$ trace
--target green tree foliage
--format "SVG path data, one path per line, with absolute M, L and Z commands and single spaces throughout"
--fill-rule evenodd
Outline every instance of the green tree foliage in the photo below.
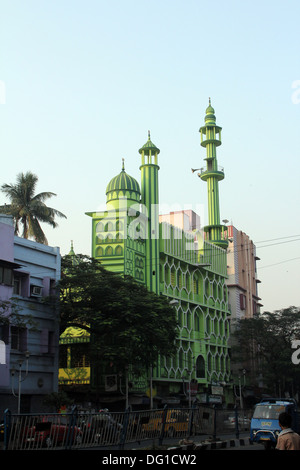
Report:
M 53 392 L 45 396 L 43 403 L 54 409 L 54 412 L 58 413 L 60 410 L 62 406 L 69 406 L 73 404 L 73 400 L 69 398 L 69 397 L 66 393 L 66 392 L 61 391 L 63 392 Z
M 15 234 L 19 235 L 19 224 L 23 224 L 22 238 L 32 238 L 39 243 L 48 244 L 47 240 L 39 222 L 50 224 L 53 228 L 58 227 L 54 217 L 61 217 L 66 218 L 66 216 L 55 209 L 49 207 L 45 204 L 45 200 L 56 195 L 51 192 L 43 192 L 35 195 L 36 186 L 38 181 L 37 176 L 30 172 L 17 174 L 17 184 L 2 184 L 1 191 L 10 199 L 10 204 L 0 205 L 0 212 L 14 216 Z
M 177 324 L 174 310 L 169 304 L 167 298 L 149 292 L 147 288 L 137 283 L 129 276 L 122 277 L 121 275 L 108 271 L 96 260 L 83 255 L 76 255 L 76 264 L 73 258 L 67 255 L 62 260 L 62 278 L 59 284 L 60 291 L 61 333 L 69 326 L 75 326 L 91 331 L 92 347 L 91 352 L 98 361 L 107 360 L 116 365 L 120 369 L 130 365 L 141 364 L 146 367 L 155 364 L 159 355 L 168 356 L 174 354 L 176 349 L 175 344 L 177 333 Z
M 264 383 L 271 394 L 287 391 L 294 394 L 300 387 L 300 365 L 294 364 L 292 360 L 292 356 L 294 352 L 293 345 L 293 340 L 300 340 L 300 308 L 294 307 L 291 307 L 273 312 L 265 312 L 248 319 L 244 319 L 239 321 L 233 334 L 234 345 L 232 348 L 232 353 L 233 359 L 245 361 L 251 357 L 255 360 L 258 367 L 258 373 L 262 374 Z
M 0 300 L 0 326 L 14 326 L 20 328 L 27 328 L 31 330 L 37 330 L 37 323 L 36 319 L 34 319 L 33 315 L 29 313 L 25 314 L 22 307 L 19 304 L 18 299 L 12 297 L 8 300 Z

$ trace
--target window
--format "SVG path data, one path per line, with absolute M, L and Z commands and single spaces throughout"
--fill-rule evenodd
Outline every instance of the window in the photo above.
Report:
M 118 245 L 115 250 L 115 254 L 118 256 L 122 256 L 123 252 L 123 250 L 121 246 L 119 245 Z
M 107 222 L 107 224 L 105 226 L 104 230 L 105 232 L 109 232 L 109 231 L 113 230 L 113 226 L 112 222 Z
M 195 325 L 194 327 L 195 331 L 200 331 L 200 322 L 198 314 L 196 312 L 194 319 Z
M 9 326 L 7 325 L 0 325 L 0 340 L 7 344 L 9 343 Z
M 12 286 L 13 284 L 13 270 L 10 268 L 2 266 L 0 266 L 0 283 Z
M 0 340 L 0 364 L 6 364 L 6 346 L 4 342 L 5 341 Z
M 199 378 L 205 378 L 205 361 L 203 356 L 199 355 L 197 358 L 196 363 L 196 377 Z
M 54 332 L 47 329 L 45 329 L 41 331 L 40 343 L 41 345 L 41 353 L 53 353 L 54 351 Z
M 108 256 L 112 256 L 113 254 L 113 248 L 110 246 L 108 246 L 105 251 L 105 255 Z
M 244 294 L 240 294 L 240 308 L 241 310 L 245 310 L 246 308 L 246 296 Z
M 20 271 L 14 271 L 13 290 L 13 294 L 16 295 L 24 297 L 29 297 L 30 293 L 30 274 L 26 272 Z
M 11 328 L 11 349 L 14 349 L 20 351 L 25 351 L 27 348 L 27 332 L 26 328 L 22 328 L 13 326 Z
M 199 280 L 198 278 L 194 278 L 194 294 L 198 295 L 199 293 Z
M 19 278 L 15 278 L 14 281 L 13 290 L 13 294 L 17 295 L 21 295 L 21 279 Z

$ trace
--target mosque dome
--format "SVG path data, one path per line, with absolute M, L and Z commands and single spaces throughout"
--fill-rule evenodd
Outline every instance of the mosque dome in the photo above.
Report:
M 122 170 L 120 174 L 111 179 L 107 186 L 106 190 L 107 202 L 108 202 L 122 198 L 126 198 L 132 201 L 138 202 L 139 204 L 141 194 L 139 185 L 136 179 L 132 177 L 125 172 L 124 164 L 124 160 L 123 158 Z

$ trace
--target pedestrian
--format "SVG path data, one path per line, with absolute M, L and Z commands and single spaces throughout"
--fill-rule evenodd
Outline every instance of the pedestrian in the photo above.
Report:
M 279 424 L 282 430 L 278 436 L 276 448 L 278 450 L 300 450 L 300 437 L 297 433 L 293 431 L 291 427 L 292 423 L 292 419 L 291 415 L 285 412 L 281 412 L 279 416 Z

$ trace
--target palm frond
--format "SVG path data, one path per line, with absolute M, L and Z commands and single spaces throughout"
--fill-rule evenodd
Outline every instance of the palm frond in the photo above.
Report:
M 42 192 L 35 195 L 35 191 L 38 180 L 37 176 L 30 172 L 24 173 L 17 174 L 17 181 L 15 185 L 11 184 L 2 184 L 1 191 L 10 199 L 10 204 L 0 206 L 0 209 L 3 213 L 13 215 L 15 223 L 15 234 L 19 234 L 19 223 L 23 223 L 23 231 L 22 236 L 26 238 L 30 237 L 41 243 L 47 244 L 47 239 L 40 225 L 40 222 L 50 225 L 55 229 L 58 225 L 54 217 L 68 218 L 63 213 L 46 205 L 45 200 L 57 195 L 52 192 Z

